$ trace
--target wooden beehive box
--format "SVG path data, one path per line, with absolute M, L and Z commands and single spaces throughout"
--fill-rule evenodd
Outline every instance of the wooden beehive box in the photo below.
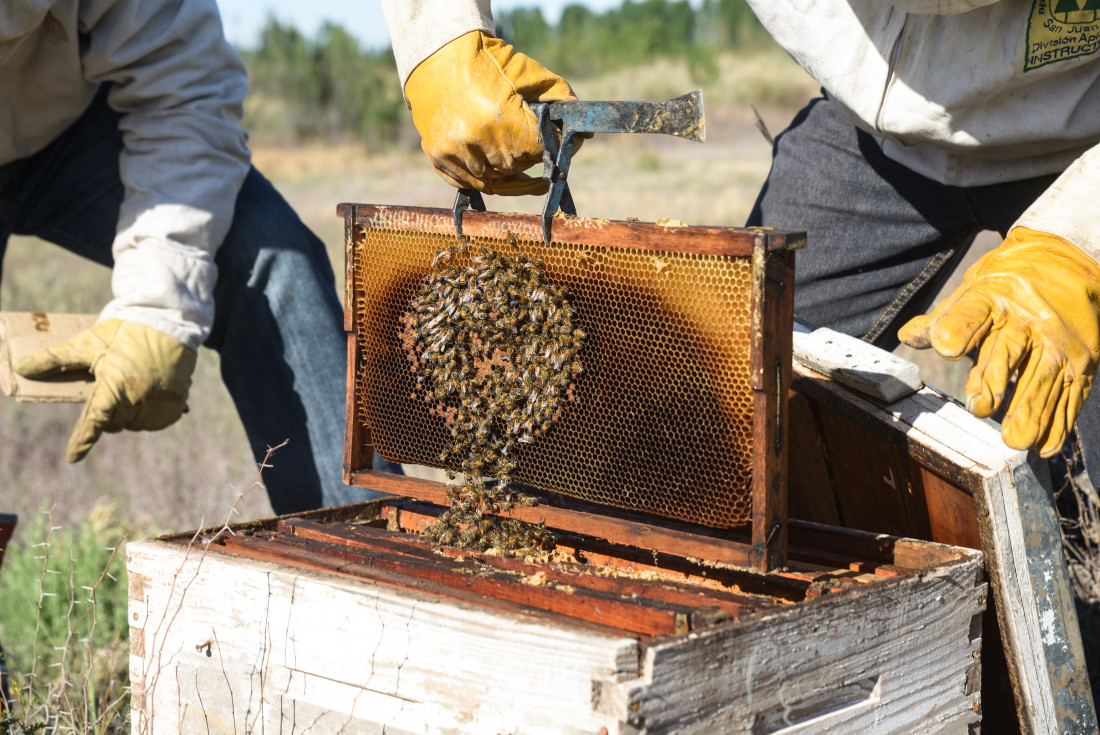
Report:
M 562 563 L 509 560 L 472 554 L 440 554 L 399 528 L 416 528 L 432 511 L 426 504 L 397 499 L 236 526 L 231 534 L 214 530 L 128 544 L 133 733 L 281 732 L 342 733 L 965 733 L 980 717 L 981 614 L 986 600 L 980 553 L 948 546 L 796 523 L 791 528 L 791 566 L 781 574 L 760 575 L 720 564 L 577 535 L 562 535 L 575 561 Z M 692 554 L 719 539 L 700 538 Z
M 793 391 L 791 395 L 791 445 L 790 504 L 792 516 L 828 525 L 871 530 L 983 550 L 991 592 L 983 624 L 982 667 L 983 732 L 999 733 L 1050 733 L 1054 735 L 1095 735 L 1098 728 L 1085 657 L 1059 529 L 1059 518 L 1045 462 L 1032 453 L 1009 448 L 1002 442 L 997 424 L 971 416 L 960 404 L 913 379 L 914 365 L 907 363 L 886 368 L 898 358 L 858 340 L 825 329 L 796 334 Z

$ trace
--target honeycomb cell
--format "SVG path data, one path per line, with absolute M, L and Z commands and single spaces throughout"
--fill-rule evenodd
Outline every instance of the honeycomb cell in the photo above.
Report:
M 552 424 L 533 442 L 517 449 L 514 481 L 592 502 L 718 527 L 739 527 L 750 520 L 753 459 L 753 396 L 750 373 L 752 274 L 751 257 L 718 256 L 541 241 L 501 237 L 470 237 L 469 252 L 476 253 L 482 247 L 542 261 L 544 278 L 568 292 L 575 326 L 588 334 L 578 358 L 584 364 Z M 454 457 L 440 460 L 451 444 L 450 415 L 424 396 L 409 335 L 410 312 L 437 253 L 456 243 L 455 236 L 381 226 L 357 228 L 353 256 L 353 317 L 360 358 L 354 374 L 360 421 L 369 428 L 376 450 L 391 461 L 458 469 L 461 463 Z

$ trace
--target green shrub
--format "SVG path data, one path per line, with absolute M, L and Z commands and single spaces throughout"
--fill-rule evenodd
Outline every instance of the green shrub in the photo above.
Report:
M 25 518 L 20 540 L 8 547 L 0 575 L 0 638 L 5 648 L 7 665 L 11 673 L 13 702 L 11 711 L 0 713 L 0 733 L 52 733 L 69 732 L 106 734 L 129 732 L 127 592 L 122 544 L 127 532 L 111 506 L 101 505 L 93 509 L 84 524 L 74 530 L 54 526 L 52 511 L 44 514 L 41 522 Z

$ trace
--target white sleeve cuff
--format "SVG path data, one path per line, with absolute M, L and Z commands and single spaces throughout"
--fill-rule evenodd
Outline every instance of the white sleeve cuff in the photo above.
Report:
M 471 31 L 482 30 L 493 35 L 495 31 L 490 0 L 382 0 L 381 5 L 385 15 L 401 82 L 402 90 L 413 69 L 437 50 L 451 41 Z
M 204 229 L 202 220 L 211 218 L 209 214 L 182 205 L 159 205 L 139 219 L 135 225 L 119 233 L 114 246 L 115 263 L 112 274 L 113 298 L 101 312 L 100 319 L 116 318 L 156 328 L 196 351 L 209 334 L 213 324 L 214 312 L 213 292 L 218 272 L 212 253 L 198 247 L 189 246 L 173 239 L 148 233 L 158 227 L 139 227 L 164 222 L 176 227 Z
M 1100 146 L 1096 146 L 1077 159 L 1025 212 L 1014 225 L 1055 235 L 1073 244 L 1100 263 L 1100 211 L 1096 199 L 1096 192 L 1100 191 Z

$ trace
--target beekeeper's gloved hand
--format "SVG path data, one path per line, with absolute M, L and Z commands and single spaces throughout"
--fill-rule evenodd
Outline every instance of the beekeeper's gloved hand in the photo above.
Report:
M 196 353 L 173 338 L 151 327 L 109 318 L 63 343 L 20 360 L 14 367 L 15 371 L 26 378 L 41 379 L 69 371 L 90 370 L 95 379 L 91 394 L 70 437 L 66 450 L 66 459 L 70 462 L 80 461 L 104 432 L 117 432 L 123 430 L 158 430 L 175 423 L 185 410 L 188 391 L 196 360 Z
M 577 99 L 565 81 L 508 44 L 481 31 L 472 31 L 446 44 L 422 62 L 409 74 L 404 92 L 412 113 L 413 121 L 422 138 L 422 147 L 439 174 L 455 187 L 476 189 L 489 194 L 516 195 L 546 193 L 547 181 L 521 173 L 543 159 L 537 118 L 526 103 Z
M 907 322 L 898 333 L 902 341 L 919 350 L 931 346 L 942 356 L 956 360 L 980 344 L 977 360 L 969 375 L 965 388 L 967 409 L 980 418 L 990 415 L 1000 407 L 1012 376 L 1018 373 L 1017 384 L 1002 425 L 1002 439 L 1011 447 L 1021 449 L 1037 447 L 1044 458 L 1059 452 L 1090 390 L 1100 352 L 1100 265 L 1068 241 L 1046 233 L 1015 227 L 1000 247 L 984 255 L 966 272 L 962 285 L 930 313 Z

